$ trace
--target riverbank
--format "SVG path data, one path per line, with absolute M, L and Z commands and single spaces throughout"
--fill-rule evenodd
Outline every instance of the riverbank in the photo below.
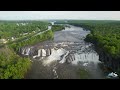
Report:
M 109 27 L 108 28 L 109 24 L 105 25 L 98 24 L 98 27 L 93 25 L 94 26 L 90 25 L 86 26 L 89 27 L 90 29 L 91 33 L 87 35 L 87 38 L 86 36 L 85 41 L 93 43 L 96 51 L 99 55 L 100 59 L 99 57 L 99 60 L 104 63 L 103 72 L 104 70 L 106 75 L 106 73 L 108 74 L 112 72 L 117 73 L 117 75 L 120 75 L 120 62 L 119 58 L 120 60 L 119 51 L 119 45 L 118 47 L 119 42 L 118 42 L 119 40 L 120 39 L 114 36 L 116 32 L 115 32 L 111 34 L 111 31 L 107 32 L 109 31 L 104 31 L 107 30 Z M 102 32 L 101 29 L 103 28 L 104 28 Z M 94 29 L 96 27 L 99 29 Z M 106 35 L 102 35 L 104 34 L 106 33 Z M 114 24 L 113 27 L 115 27 Z M 91 27 L 93 27 L 91 29 L 90 27 Z

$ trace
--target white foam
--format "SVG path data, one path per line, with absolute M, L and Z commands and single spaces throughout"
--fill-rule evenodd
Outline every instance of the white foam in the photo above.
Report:
M 46 56 L 46 50 L 42 49 L 42 56 Z
M 65 55 L 64 55 L 62 59 L 59 63 L 64 63 L 66 59 L 65 58 L 69 53 L 69 51 L 67 51 Z
M 38 50 L 38 55 L 33 56 L 33 58 L 40 57 L 41 53 L 41 49 Z
M 60 60 L 61 55 L 65 54 L 67 52 L 62 48 L 57 50 L 56 51 L 53 47 L 51 55 L 49 56 L 44 60 L 43 61 L 44 66 L 45 65 L 49 65 L 51 62 L 55 61 Z
M 41 49 L 39 49 L 38 52 L 38 57 L 40 57 L 41 53 Z
M 29 55 L 30 52 L 30 48 L 27 48 L 26 50 L 26 54 L 24 55 Z
M 109 73 L 108 76 L 109 77 L 118 77 L 118 75 L 117 74 L 112 72 L 113 73 Z
M 24 56 L 25 49 L 22 49 L 22 53 Z
M 73 64 L 77 64 L 79 61 L 84 62 L 90 62 L 99 63 L 100 61 L 99 62 L 99 57 L 96 53 L 92 53 L 86 54 L 85 53 L 79 54 L 76 53 L 75 56 L 75 60 L 71 63 Z
M 84 63 L 83 66 L 87 66 L 88 64 L 89 63 Z

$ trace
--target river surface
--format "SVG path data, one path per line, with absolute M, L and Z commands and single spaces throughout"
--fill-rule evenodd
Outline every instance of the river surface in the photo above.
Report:
M 52 41 L 47 41 L 33 45 L 35 46 L 24 47 L 21 52 L 22 54 L 27 56 L 31 58 L 32 66 L 25 77 L 27 79 L 103 79 L 104 77 L 103 73 L 98 64 L 102 63 L 99 60 L 99 55 L 95 52 L 92 44 L 90 43 L 86 43 L 84 40 L 85 36 L 91 32 L 89 31 L 83 30 L 83 28 L 70 25 L 70 28 L 68 27 L 67 26 L 64 30 L 55 32 L 54 35 L 54 40 Z M 84 77 L 85 76 L 87 77 Z

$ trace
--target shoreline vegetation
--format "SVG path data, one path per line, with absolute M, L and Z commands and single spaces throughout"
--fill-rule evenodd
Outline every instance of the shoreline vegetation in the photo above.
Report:
M 31 65 L 32 64 L 30 59 L 25 57 L 22 57 L 17 54 L 19 49 L 20 48 L 28 45 L 32 45 L 36 43 L 43 42 L 41 41 L 49 40 L 53 39 L 54 33 L 56 31 L 58 31 L 64 29 L 64 26 L 60 25 L 52 25 L 52 26 L 51 30 L 47 30 L 49 25 L 51 25 L 50 23 L 41 21 L 31 21 L 27 22 L 7 21 L 1 21 L 0 24 L 0 39 L 4 39 L 9 40 L 9 42 L 5 44 L 1 44 L 0 51 L 0 79 L 24 79 L 24 77 L 28 70 L 30 69 Z M 36 35 L 36 34 L 40 32 L 44 32 L 43 33 Z M 12 39 L 16 39 L 17 37 L 17 40 L 14 40 Z M 34 36 L 35 35 L 37 36 Z

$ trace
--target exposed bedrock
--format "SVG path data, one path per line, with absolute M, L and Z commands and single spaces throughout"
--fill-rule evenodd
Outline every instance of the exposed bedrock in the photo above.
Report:
M 110 68 L 114 71 L 118 71 L 120 68 L 120 58 L 114 58 L 110 55 L 102 51 L 97 51 L 99 55 L 99 60 L 104 63 L 104 65 L 108 67 L 109 68 Z

